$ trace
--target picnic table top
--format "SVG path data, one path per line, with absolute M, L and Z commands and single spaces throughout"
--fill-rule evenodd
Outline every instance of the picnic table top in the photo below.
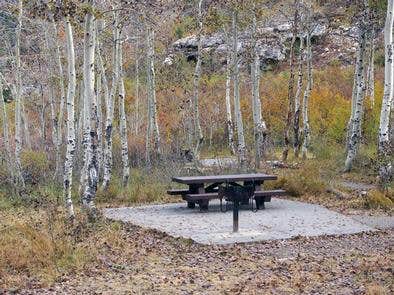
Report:
M 198 176 L 172 177 L 172 181 L 185 184 L 197 184 L 206 183 L 225 182 L 248 181 L 255 181 L 274 180 L 278 179 L 276 175 L 271 175 L 259 173 L 252 173 L 250 174 L 244 174 L 222 175 L 200 176 Z

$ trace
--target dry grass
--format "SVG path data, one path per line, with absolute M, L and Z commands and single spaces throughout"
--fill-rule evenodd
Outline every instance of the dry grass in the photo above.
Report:
M 309 161 L 304 163 L 297 169 L 285 169 L 275 172 L 279 174 L 279 179 L 275 182 L 267 182 L 266 188 L 282 188 L 286 190 L 290 195 L 295 197 L 299 197 L 303 195 L 317 195 L 324 194 L 327 188 L 327 183 L 321 175 L 321 168 L 317 165 L 315 161 Z
M 384 192 L 377 190 L 372 190 L 370 191 L 369 191 L 366 198 L 365 199 L 365 204 L 364 204 L 367 209 L 381 209 L 387 211 L 392 211 L 394 207 L 393 196 L 391 192 L 390 191 L 386 192 Z
M 123 205 L 125 206 L 137 203 L 140 204 L 144 203 L 163 202 L 168 202 L 171 200 L 166 193 L 166 191 L 169 187 L 170 179 L 164 175 L 160 175 L 160 171 L 156 169 L 149 171 L 133 169 L 131 172 L 130 182 L 126 188 L 122 186 L 121 178 L 117 176 L 114 176 L 109 187 L 106 191 L 99 189 L 97 196 L 97 202 L 103 206 L 111 205 L 112 206 Z
M 366 295 L 385 295 L 389 294 L 389 292 L 386 287 L 378 285 L 373 284 L 366 286 Z
M 112 224 L 99 220 L 93 223 L 88 223 L 84 214 L 78 212 L 79 219 L 71 226 L 63 217 L 65 212 L 54 206 L 38 210 L 34 210 L 23 208 L 16 208 L 0 211 L 0 217 L 2 221 L 0 228 L 0 288 L 13 288 L 26 287 L 30 284 L 41 286 L 50 285 L 63 275 L 82 271 L 97 260 L 98 253 L 97 242 L 114 244 L 118 239 L 118 228 Z

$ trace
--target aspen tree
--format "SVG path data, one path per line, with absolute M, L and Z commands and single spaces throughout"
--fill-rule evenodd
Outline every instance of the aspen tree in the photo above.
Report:
M 50 59 L 48 62 L 49 71 L 49 103 L 51 116 L 52 128 L 51 137 L 52 135 L 52 143 L 55 148 L 56 152 L 56 159 L 57 157 L 57 143 L 58 135 L 57 137 L 58 127 L 58 122 L 56 114 L 55 98 L 54 91 L 53 67 Z M 47 23 L 44 23 L 42 28 L 44 32 L 45 38 L 45 49 L 48 55 L 52 57 L 52 51 L 50 45 L 49 45 L 51 41 L 49 38 Z
M 63 114 L 64 110 L 65 90 L 63 68 L 61 60 L 60 48 L 57 36 L 57 28 L 56 23 L 52 19 L 52 25 L 55 37 L 55 45 L 56 61 L 58 70 L 59 80 L 60 92 L 59 107 L 56 118 L 57 120 L 57 129 L 56 133 L 57 137 L 56 142 L 56 164 L 55 177 L 60 176 L 61 164 L 61 148 L 63 140 Z
M 105 76 L 105 71 L 101 54 L 101 44 L 99 36 L 103 28 L 103 21 L 97 19 L 96 24 L 96 66 L 98 73 L 96 81 L 97 114 L 96 119 L 98 144 L 97 148 L 98 168 L 99 179 L 102 180 L 103 162 L 103 123 L 102 104 L 102 100 L 105 103 L 108 98 L 108 87 L 107 80 Z
M 96 117 L 97 135 L 97 139 L 98 143 L 97 147 L 98 169 L 98 174 L 99 179 L 100 179 L 103 166 L 102 141 L 102 99 L 103 95 L 102 86 L 102 73 L 99 71 L 97 75 L 96 84 Z M 96 58 L 96 62 L 97 64 L 97 60 Z
M 148 26 L 146 38 L 147 38 L 147 82 L 148 104 L 148 126 L 146 146 L 148 164 L 149 166 L 150 158 L 149 154 L 150 152 L 150 134 L 153 134 L 154 147 L 155 155 L 159 158 L 161 153 L 160 144 L 160 135 L 157 117 L 157 106 L 155 84 L 155 72 L 154 63 L 155 59 L 154 54 L 154 32 L 152 28 Z
M 228 136 L 228 143 L 230 150 L 234 155 L 235 153 L 234 140 L 234 126 L 232 118 L 231 97 L 231 85 L 232 63 L 232 53 L 230 49 L 231 48 L 230 39 L 225 29 L 224 33 L 226 37 L 227 50 L 226 63 L 226 74 L 225 95 L 226 117 L 227 128 Z
M 394 4 L 394 0 L 388 0 L 386 20 L 384 31 L 385 55 L 385 75 L 384 90 L 380 117 L 379 128 L 378 149 L 378 153 L 380 165 L 379 170 L 380 182 L 384 185 L 389 182 L 393 175 L 392 159 L 393 155 L 393 148 L 390 143 L 390 116 L 392 112 L 393 102 L 394 73 L 393 52 L 394 48 L 393 43 Z M 391 122 L 392 126 L 394 122 Z
M 364 73 L 366 53 L 366 42 L 368 35 L 368 22 L 369 14 L 368 3 L 364 3 L 364 6 L 362 18 L 360 25 L 359 39 L 359 43 L 356 55 L 357 55 L 356 64 L 356 83 L 354 99 L 352 104 L 353 108 L 351 119 L 348 121 L 351 123 L 349 127 L 349 136 L 347 150 L 347 155 L 345 163 L 345 172 L 349 172 L 351 170 L 353 162 L 357 153 L 361 138 L 361 129 L 363 110 L 363 103 L 365 91 L 365 77 Z
M 233 43 L 233 58 L 232 56 L 233 63 L 232 67 L 233 71 L 234 103 L 234 111 L 236 123 L 237 134 L 238 140 L 238 144 L 237 151 L 239 160 L 241 167 L 244 167 L 246 159 L 246 148 L 245 144 L 243 123 L 240 102 L 239 77 L 239 68 L 238 45 L 238 13 L 235 8 L 233 12 L 232 19 Z
M 199 105 L 199 83 L 201 72 L 201 65 L 202 59 L 201 55 L 202 45 L 203 18 L 202 10 L 202 6 L 203 0 L 198 0 L 198 22 L 197 45 L 197 60 L 195 68 L 193 83 L 193 110 L 194 128 L 194 132 L 195 145 L 194 154 L 197 159 L 199 156 L 199 148 L 203 141 L 203 136 L 200 122 Z
M 302 137 L 302 157 L 304 160 L 306 159 L 310 141 L 310 136 L 309 113 L 309 98 L 311 94 L 313 84 L 312 69 L 312 50 L 311 39 L 310 24 L 307 29 L 306 42 L 306 51 L 307 73 L 307 80 L 306 87 L 303 98 L 302 111 L 303 125 L 301 139 Z M 310 21 L 310 16 L 308 16 L 308 24 Z
M 16 73 L 15 106 L 15 165 L 16 171 L 17 185 L 24 188 L 25 184 L 22 174 L 21 160 L 22 142 L 21 131 L 22 133 L 22 120 L 21 116 L 22 110 L 22 102 L 21 93 L 22 89 L 21 72 L 20 47 L 21 31 L 22 23 L 23 5 L 23 1 L 19 0 L 18 5 L 18 18 L 16 30 L 15 58 L 16 62 Z
M 0 104 L 2 116 L 3 137 L 5 152 L 5 157 L 7 165 L 8 170 L 11 177 L 12 182 L 14 182 L 15 181 L 14 176 L 14 171 L 10 141 L 9 136 L 9 131 L 8 118 L 6 106 L 3 95 L 3 81 L 5 82 L 4 78 L 0 72 Z
M 375 103 L 375 96 L 374 92 L 375 92 L 374 84 L 375 76 L 374 63 L 375 43 L 375 36 L 374 27 L 372 27 L 372 33 L 370 38 L 369 55 L 368 62 L 367 75 L 367 79 L 366 77 L 367 84 L 366 95 L 369 96 L 370 100 L 370 104 L 371 108 L 373 108 Z
M 106 113 L 105 134 L 104 157 L 104 169 L 103 182 L 102 186 L 105 191 L 108 188 L 112 174 L 112 167 L 113 163 L 112 154 L 113 121 L 114 113 L 114 109 L 115 95 L 116 95 L 119 83 L 119 50 L 120 34 L 119 13 L 116 9 L 113 13 L 114 22 L 113 23 L 113 43 L 112 66 L 112 83 L 110 91 L 106 103 Z
M 97 189 L 98 178 L 97 155 L 97 129 L 94 111 L 95 107 L 95 93 L 94 89 L 95 81 L 95 32 L 95 20 L 92 12 L 90 10 L 86 12 L 85 18 L 84 39 L 84 58 L 83 69 L 84 87 L 85 115 L 84 119 L 85 123 L 84 140 L 86 140 L 85 149 L 86 147 L 86 180 L 82 197 L 82 204 L 90 213 L 94 213 L 95 206 L 94 201 Z M 89 0 L 85 2 L 93 7 L 90 8 L 93 9 L 94 1 Z
M 135 67 L 135 80 L 136 78 L 135 87 L 135 126 L 134 131 L 137 136 L 139 129 L 139 119 L 140 121 L 139 112 L 140 97 L 139 92 L 139 83 L 140 85 L 139 78 L 139 39 L 137 36 L 136 43 L 136 48 Z
M 128 154 L 127 126 L 125 107 L 125 88 L 124 83 L 123 60 L 123 48 L 122 43 L 119 46 L 119 55 L 118 53 L 119 59 L 119 117 L 120 127 L 121 149 L 122 167 L 123 165 L 122 174 L 122 178 L 123 186 L 127 185 L 130 172 Z
M 300 35 L 300 42 L 298 62 L 298 75 L 297 86 L 295 95 L 294 100 L 294 116 L 293 120 L 294 142 L 294 153 L 296 159 L 299 155 L 301 142 L 300 137 L 300 126 L 301 104 L 301 96 L 303 84 L 303 65 L 304 59 L 303 61 L 304 53 L 304 37 Z
M 107 110 L 107 104 L 109 100 L 109 92 L 108 83 L 106 75 L 106 71 L 102 57 L 101 52 L 101 44 L 99 41 L 97 44 L 97 65 L 99 73 L 99 77 L 97 83 L 101 84 L 96 88 L 102 89 L 101 96 L 102 97 L 104 101 L 105 107 Z M 105 147 L 102 147 L 103 142 L 102 138 L 100 139 L 101 138 L 103 133 L 102 128 L 102 118 L 103 120 L 102 108 L 101 103 L 102 99 L 98 99 L 98 120 L 100 124 L 99 126 L 98 133 L 99 142 L 100 148 L 102 154 L 100 158 L 101 164 L 99 163 L 100 170 L 104 170 L 104 153 Z
M 299 8 L 299 0 L 294 0 L 293 7 L 294 5 L 294 16 L 292 26 L 292 40 L 291 40 L 289 57 L 290 65 L 290 73 L 288 85 L 288 109 L 286 122 L 286 126 L 284 132 L 284 149 L 282 153 L 282 160 L 287 162 L 288 153 L 289 153 L 291 125 L 293 116 L 294 98 L 294 83 L 295 77 L 294 73 L 295 55 L 294 50 L 297 34 L 298 36 Z
M 259 48 L 257 42 L 257 20 L 255 11 L 253 11 L 252 32 L 252 53 L 253 59 L 251 67 L 252 79 L 252 107 L 254 128 L 255 154 L 255 164 L 256 168 L 259 168 L 261 159 L 263 153 L 266 130 L 266 125 L 262 118 L 262 114 L 260 96 L 260 63 Z M 255 6 L 253 4 L 253 10 L 255 10 Z
M 76 143 L 74 109 L 74 103 L 76 84 L 75 61 L 74 43 L 72 27 L 70 21 L 69 16 L 67 16 L 65 22 L 66 45 L 67 51 L 67 67 L 68 75 L 67 98 L 66 102 L 67 114 L 67 143 L 63 184 L 64 192 L 64 196 L 69 217 L 74 219 L 74 212 L 71 193 L 73 174 L 74 158 Z

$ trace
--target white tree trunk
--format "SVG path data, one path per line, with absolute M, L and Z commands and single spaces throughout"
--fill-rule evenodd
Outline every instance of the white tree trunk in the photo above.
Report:
M 229 58 L 229 54 L 231 57 L 231 52 L 232 51 L 228 50 L 226 77 L 226 90 L 225 95 L 226 113 L 226 117 L 228 137 L 228 142 L 230 150 L 234 155 L 235 153 L 234 140 L 234 133 L 232 116 L 231 99 L 230 95 L 231 91 L 231 58 Z
M 230 95 L 231 91 L 231 56 L 231 52 L 229 49 L 227 55 L 226 86 L 226 92 L 225 96 L 226 110 L 227 125 L 228 139 L 229 147 L 232 154 L 235 154 L 234 139 L 234 133 L 232 116 L 231 99 Z
M 152 134 L 151 105 L 151 98 L 150 89 L 151 79 L 150 75 L 149 62 L 147 57 L 147 68 L 146 66 L 147 74 L 147 114 L 146 121 L 147 119 L 146 125 L 147 123 L 146 136 L 146 143 L 145 147 L 146 163 L 149 168 L 151 164 L 151 140 Z M 147 33 L 147 37 L 148 39 L 148 35 Z
M 139 119 L 140 121 L 139 112 L 139 99 L 140 101 L 139 94 L 139 44 L 138 39 L 137 37 L 136 48 L 136 52 L 135 71 L 135 75 L 136 79 L 135 86 L 135 125 L 134 127 L 135 131 L 135 135 L 137 135 L 139 131 Z
M 380 180 L 382 184 L 387 184 L 392 178 L 393 171 L 392 164 L 392 148 L 390 142 L 389 128 L 390 124 L 390 118 L 391 108 L 393 104 L 394 71 L 393 54 L 394 47 L 393 46 L 393 30 L 394 8 L 394 0 L 388 0 L 386 22 L 384 31 L 385 49 L 385 76 L 384 91 L 381 110 L 379 128 L 378 151 L 380 165 L 379 170 Z
M 99 71 L 96 81 L 96 100 L 97 104 L 96 108 L 96 115 L 97 137 L 98 143 L 97 147 L 97 151 L 98 171 L 98 175 L 99 179 L 101 178 L 101 174 L 103 166 L 103 160 L 102 133 L 102 99 L 103 95 L 102 86 L 102 74 L 100 70 Z M 97 63 L 97 59 L 96 58 L 96 63 L 99 64 Z M 99 66 L 96 67 L 99 69 Z
M 372 28 L 372 34 L 370 40 L 369 56 L 367 74 L 367 91 L 366 95 L 369 96 L 370 100 L 371 108 L 373 108 L 375 103 L 375 98 L 374 91 L 375 93 L 374 84 L 375 77 L 374 70 L 374 63 L 375 43 L 375 37 L 374 28 Z
M 96 118 L 94 113 L 95 107 L 95 91 L 94 87 L 95 83 L 95 33 L 95 22 L 93 14 L 91 12 L 87 12 L 85 16 L 84 45 L 84 63 L 83 67 L 84 87 L 84 98 L 86 110 L 84 119 L 85 123 L 84 139 L 86 148 L 86 181 L 82 198 L 82 205 L 91 212 L 95 209 L 94 200 L 97 189 L 98 178 L 97 155 L 97 133 Z M 87 1 L 91 5 L 94 1 Z
M 21 114 L 22 110 L 21 93 L 22 88 L 21 73 L 20 47 L 20 41 L 22 22 L 22 9 L 23 7 L 22 0 L 19 0 L 18 5 L 18 21 L 16 31 L 15 59 L 16 61 L 16 82 L 15 113 L 15 164 L 17 181 L 17 185 L 23 188 L 25 185 L 24 180 L 22 174 L 21 162 L 22 140 L 21 134 L 22 130 L 21 127 L 22 121 Z
M 26 111 L 25 106 L 25 101 L 23 100 L 21 100 L 21 117 L 23 125 L 23 131 L 25 144 L 28 149 L 30 149 L 32 148 L 31 143 L 31 139 L 29 127 L 28 121 L 29 122 L 27 109 Z
M 351 170 L 353 162 L 357 153 L 361 137 L 361 129 L 363 110 L 363 103 L 365 88 L 364 66 L 365 62 L 365 55 L 366 41 L 367 29 L 365 25 L 366 24 L 362 24 L 360 29 L 359 44 L 357 52 L 356 69 L 356 91 L 354 101 L 354 108 L 353 115 L 350 121 L 351 122 L 350 131 L 346 161 L 345 162 L 345 173 Z
M 5 152 L 5 159 L 7 164 L 7 168 L 11 177 L 12 182 L 14 182 L 15 181 L 14 176 L 14 167 L 13 163 L 12 154 L 9 137 L 9 132 L 8 119 L 6 106 L 3 95 L 3 80 L 5 83 L 5 81 L 1 73 L 0 74 L 0 104 L 2 113 L 3 137 Z
M 102 59 L 101 54 L 101 43 L 99 37 L 99 33 L 101 33 L 103 26 L 103 21 L 96 21 L 96 64 L 98 75 L 96 81 L 96 89 L 97 111 L 97 115 L 96 120 L 98 145 L 97 147 L 98 169 L 98 174 L 99 180 L 102 180 L 103 162 L 103 121 L 102 104 L 103 98 L 105 104 L 108 98 L 108 87 L 107 80 L 105 74 L 105 70 Z
M 298 158 L 299 155 L 301 142 L 300 137 L 300 126 L 301 104 L 301 97 L 303 82 L 303 66 L 304 44 L 304 37 L 300 36 L 299 58 L 298 59 L 298 75 L 297 86 L 294 101 L 294 117 L 293 121 L 294 139 L 294 150 L 295 158 Z
M 225 29 L 224 33 L 226 37 L 227 50 L 226 65 L 226 82 L 225 95 L 226 117 L 226 121 L 228 136 L 228 142 L 230 150 L 232 154 L 235 154 L 234 139 L 234 126 L 232 118 L 231 97 L 231 85 L 232 63 L 232 52 L 230 49 L 231 45 L 230 43 L 230 39 Z
M 69 19 L 66 17 L 65 28 L 66 38 L 67 44 L 68 80 L 67 99 L 66 103 L 67 111 L 67 145 L 65 163 L 63 186 L 64 188 L 64 196 L 68 213 L 71 218 L 74 218 L 74 211 L 73 207 L 71 190 L 72 186 L 72 180 L 74 161 L 74 157 L 76 145 L 74 109 L 74 103 L 76 84 L 75 61 L 74 45 L 72 27 Z
M 147 57 L 146 61 L 147 61 L 146 67 L 147 85 L 146 83 L 147 89 L 147 120 L 146 125 L 147 123 L 146 140 L 146 148 L 145 146 L 146 152 L 146 162 L 148 167 L 150 167 L 151 163 L 151 146 L 152 128 L 153 130 L 152 121 L 152 116 L 151 114 L 152 110 L 151 106 L 152 104 L 151 83 L 152 85 L 151 78 L 151 72 L 150 65 L 151 67 L 150 56 L 150 40 L 149 31 L 149 27 L 146 32 L 146 43 Z
M 351 104 L 351 112 L 347 126 L 346 143 L 346 151 L 350 150 L 349 149 L 350 140 L 352 132 L 353 122 L 355 112 L 356 104 L 357 84 L 358 78 L 357 74 L 360 70 L 359 69 L 360 64 L 356 62 L 354 74 Z M 359 47 L 357 49 L 357 53 L 356 53 L 358 56 Z
M 78 102 L 78 106 L 77 111 L 78 109 L 78 115 L 77 113 L 78 118 L 76 123 L 77 127 L 77 134 L 78 150 L 80 150 L 82 145 L 83 136 L 83 132 L 84 112 L 84 105 L 83 107 L 84 101 L 84 91 L 83 80 L 81 80 L 79 84 Z
M 155 153 L 157 158 L 160 158 L 161 153 L 160 142 L 160 135 L 157 116 L 157 106 L 155 84 L 155 71 L 154 64 L 155 60 L 154 51 L 154 32 L 149 26 L 147 34 L 148 56 L 147 60 L 148 82 L 148 95 L 149 99 L 148 100 L 150 109 L 148 113 L 149 117 L 148 118 L 151 126 L 151 130 L 153 134 L 154 147 Z
M 203 0 L 199 0 L 198 5 L 198 25 L 197 42 L 198 46 L 197 51 L 197 60 L 195 68 L 193 83 L 193 108 L 194 130 L 194 134 L 195 144 L 194 155 L 198 160 L 199 156 L 199 152 L 200 146 L 203 141 L 203 136 L 200 122 L 199 113 L 199 83 L 201 72 L 201 65 L 202 59 L 201 61 L 202 38 L 203 25 L 202 4 Z
M 302 115 L 303 119 L 302 140 L 302 158 L 306 160 L 307 156 L 310 141 L 310 137 L 309 114 L 309 98 L 311 94 L 313 82 L 312 71 L 312 53 L 311 38 L 309 30 L 308 30 L 306 38 L 307 46 L 306 44 L 307 78 L 307 82 L 306 87 L 303 98 Z
M 290 71 L 288 85 L 288 105 L 286 123 L 284 133 L 284 149 L 282 153 L 282 161 L 286 162 L 288 157 L 290 142 L 291 128 L 293 115 L 294 99 L 294 82 L 295 78 L 294 75 L 295 55 L 294 50 L 295 46 L 296 38 L 298 34 L 300 17 L 299 8 L 300 10 L 300 0 L 294 0 L 294 17 L 292 25 L 292 37 L 290 45 L 289 59 L 289 63 Z
M 63 117 L 65 97 L 65 90 L 64 79 L 63 68 L 62 64 L 61 59 L 60 49 L 57 36 L 57 29 L 56 24 L 53 20 L 52 24 L 55 35 L 55 43 L 56 59 L 59 77 L 60 95 L 59 104 L 59 108 L 57 114 L 57 129 L 56 136 L 57 134 L 56 147 L 56 164 L 55 177 L 60 176 L 61 164 L 61 148 L 63 140 Z
M 49 101 L 51 117 L 52 126 L 52 130 L 51 134 L 52 138 L 52 143 L 55 148 L 56 152 L 56 159 L 57 157 L 57 140 L 58 122 L 56 114 L 56 110 L 54 90 L 54 84 L 53 67 L 51 62 L 52 58 L 51 57 L 48 61 L 49 74 L 49 82 L 48 80 L 49 88 Z M 45 37 L 45 49 L 48 56 L 52 57 L 52 51 L 50 45 L 51 41 L 48 32 L 47 23 L 44 23 L 42 29 L 44 31 Z
M 106 102 L 106 115 L 105 134 L 104 157 L 104 167 L 103 184 L 102 186 L 105 191 L 108 188 L 112 174 L 112 167 L 113 163 L 112 156 L 112 144 L 113 126 L 114 108 L 115 96 L 117 92 L 117 88 L 119 83 L 119 47 L 120 37 L 119 18 L 119 14 L 117 10 L 113 14 L 114 19 L 113 32 L 113 53 L 112 62 L 113 66 L 112 75 L 112 84 L 110 92 Z
M 233 73 L 234 95 L 234 110 L 237 130 L 238 144 L 237 153 L 238 151 L 238 156 L 241 167 L 244 167 L 246 159 L 246 149 L 244 135 L 243 123 L 240 102 L 239 77 L 239 69 L 238 46 L 238 34 L 237 30 L 238 22 L 238 15 L 236 11 L 233 11 L 232 21 L 233 41 Z
M 121 144 L 122 166 L 123 166 L 122 173 L 122 181 L 124 186 L 127 185 L 130 173 L 129 165 L 128 152 L 128 146 L 127 125 L 125 107 L 125 92 L 123 66 L 123 52 L 122 43 L 119 46 L 119 106 L 120 134 Z
M 257 32 L 257 25 L 256 14 L 254 12 L 252 29 L 253 41 L 252 39 L 253 61 L 251 66 L 252 80 L 252 106 L 254 129 L 255 155 L 255 164 L 256 168 L 259 168 L 262 155 L 263 155 L 264 145 L 266 130 L 266 125 L 262 118 L 262 110 L 260 98 L 260 56 L 259 56 L 257 40 L 258 39 Z

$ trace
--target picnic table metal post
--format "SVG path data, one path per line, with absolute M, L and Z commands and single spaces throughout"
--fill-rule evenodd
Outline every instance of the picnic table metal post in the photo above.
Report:
M 239 226 L 239 200 L 236 198 L 234 198 L 233 205 L 233 232 L 238 232 Z
M 262 202 L 261 198 L 256 198 L 255 196 L 256 208 L 259 209 L 261 208 L 259 207 L 265 208 L 264 199 Z M 263 181 L 255 181 L 254 184 L 254 191 L 259 191 L 261 190 L 261 186 L 263 183 Z

